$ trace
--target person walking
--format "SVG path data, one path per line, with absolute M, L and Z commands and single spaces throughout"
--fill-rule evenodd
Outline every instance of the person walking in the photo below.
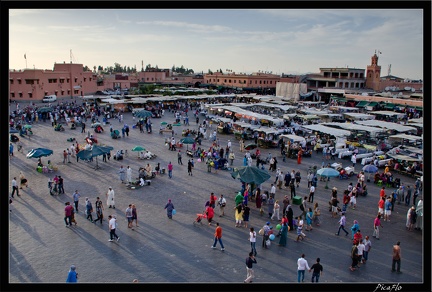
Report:
M 214 249 L 216 248 L 216 245 L 218 240 L 221 246 L 221 251 L 224 251 L 225 249 L 222 240 L 222 229 L 219 224 L 219 222 L 217 222 L 214 236 L 214 242 L 211 248 Z
M 72 226 L 72 216 L 73 208 L 70 204 L 70 202 L 66 202 L 64 212 L 65 210 L 65 215 L 64 220 L 66 227 Z
M 118 170 L 119 176 L 120 181 L 121 179 L 121 183 L 125 183 L 125 173 L 126 171 L 124 167 L 122 166 L 124 165 L 121 165 L 119 171 Z
M 177 158 L 178 156 L 178 164 L 183 165 L 182 160 L 182 154 L 180 149 L 178 152 Z
M 11 143 L 10 142 L 9 149 L 10 156 L 14 156 L 14 152 L 13 154 L 14 150 L 14 145 Z
M 266 242 L 268 239 L 269 241 L 270 223 L 271 222 L 265 222 L 267 223 L 263 226 L 262 231 L 263 229 L 263 236 L 262 247 L 266 249 L 268 248 Z
M 171 162 L 172 161 L 170 161 L 167 167 L 168 171 L 168 175 L 171 180 L 172 178 L 172 176 L 173 166 Z
M 19 175 L 20 189 L 23 189 L 24 185 L 27 189 L 28 187 L 28 181 L 25 177 L 22 171 L 20 171 Z
M 308 231 L 310 231 L 314 228 L 312 228 L 313 216 L 313 211 L 311 207 L 310 208 L 309 206 L 308 211 L 306 214 L 306 229 L 304 230 Z
M 79 212 L 78 208 L 79 204 L 79 199 L 81 195 L 77 192 L 79 191 L 77 189 L 73 194 L 72 196 L 74 201 L 74 204 L 76 212 Z
M 393 272 L 402 273 L 400 270 L 401 262 L 401 254 L 400 241 L 396 241 L 398 242 L 393 246 L 392 267 L 391 271 Z
M 353 224 L 351 227 L 352 241 L 354 238 L 354 236 L 356 233 L 360 228 L 357 220 L 355 220 L 354 219 Z
M 257 236 L 256 232 L 252 226 L 250 229 L 249 235 L 249 239 L 251 248 L 251 253 L 255 256 L 257 255 L 256 246 L 256 236 Z
M 58 194 L 63 194 L 65 193 L 64 188 L 64 181 L 61 175 L 59 175 L 58 178 Z
M 313 185 L 311 185 L 309 190 L 309 194 L 308 201 L 309 202 L 313 203 L 315 188 Z
M 66 281 L 66 283 L 74 283 L 78 282 L 78 273 L 76 271 L 76 267 L 75 265 L 71 265 Z
M 390 196 L 386 201 L 384 205 L 384 221 L 390 221 L 390 218 L 392 210 L 392 199 Z
M 63 153 L 63 163 L 64 165 L 67 161 L 68 154 L 66 150 L 64 150 Z
M 342 230 L 346 233 L 346 237 L 349 233 L 349 232 L 345 230 L 346 221 L 345 212 L 342 212 L 341 217 L 338 223 L 339 223 L 339 228 L 337 232 L 336 231 L 335 235 L 339 236 L 341 230 Z
M 118 242 L 120 238 L 116 233 L 116 229 L 117 225 L 116 218 L 115 218 L 111 215 L 108 216 L 109 220 L 109 223 L 110 239 L 107 241 L 112 242 L 115 238 Z
M 14 198 L 14 195 L 16 191 L 17 196 L 20 196 L 19 193 L 18 185 L 16 179 L 16 178 L 15 176 L 12 180 L 12 192 L 11 197 Z
M 302 231 L 303 229 L 304 221 L 303 221 L 301 216 L 298 216 L 297 219 L 297 238 L 293 241 L 298 242 L 301 237 L 302 242 L 306 236 Z
M 103 204 L 99 197 L 97 197 L 95 202 L 96 214 L 97 217 L 95 221 L 94 219 L 94 223 L 97 223 L 95 222 L 100 221 L 101 226 L 102 225 L 103 217 Z
M 297 267 L 298 265 L 297 272 L 298 282 L 304 282 L 305 270 L 310 270 L 310 268 L 306 259 L 305 258 L 305 254 L 301 254 L 301 256 L 297 261 Z
M 279 241 L 278 245 L 281 246 L 286 247 L 287 242 L 288 230 L 288 220 L 285 214 L 284 217 L 286 220 L 285 222 L 281 224 L 280 235 Z
M 254 276 L 253 264 L 256 264 L 257 262 L 253 253 L 252 251 L 251 253 L 250 251 L 248 259 L 247 257 L 246 260 L 247 277 L 244 281 L 244 283 L 252 283 L 252 278 L 253 280 Z
M 371 250 L 372 246 L 370 245 L 372 245 L 368 235 L 366 235 L 364 240 L 363 241 L 364 246 L 363 255 L 362 263 L 365 265 L 368 259 L 368 255 Z
M 109 188 L 106 194 L 107 202 L 107 207 L 108 205 L 110 209 L 111 208 L 115 209 L 115 193 L 113 189 L 111 188 L 113 187 L 109 187 Z
M 172 199 L 168 199 L 168 201 L 164 208 L 165 209 L 167 210 L 167 217 L 170 219 L 172 219 L 172 214 L 173 216 L 172 211 L 174 210 L 174 206 L 171 200 Z
M 137 215 L 137 209 L 135 204 L 132 204 L 132 227 L 133 225 L 134 220 L 135 222 L 135 226 L 138 227 L 140 226 L 138 226 Z
M 314 263 L 309 270 L 310 273 L 312 270 L 312 275 L 311 282 L 314 283 L 314 282 L 318 283 L 319 281 L 320 276 L 322 276 L 323 270 L 323 268 L 321 264 L 320 263 L 320 258 L 318 258 L 317 257 L 315 265 Z
M 192 164 L 191 160 L 188 160 L 187 168 L 188 170 L 188 175 L 192 176 L 193 174 L 192 175 L 193 163 Z
M 93 224 L 94 222 L 92 215 L 93 209 L 93 208 L 91 203 L 88 197 L 86 197 L 85 200 L 86 207 L 86 211 L 85 211 L 87 216 L 86 219 L 90 220 Z
M 321 215 L 318 203 L 317 202 L 314 204 L 313 215 L 313 222 L 318 226 L 320 226 L 320 215 Z
M 127 220 L 128 226 L 128 228 L 132 228 L 132 204 L 129 204 L 125 211 L 125 215 Z
M 226 206 L 226 200 L 223 195 L 224 194 L 221 194 L 219 200 L 218 198 L 219 212 L 219 217 L 221 217 L 225 215 L 224 212 L 224 210 Z
M 273 213 L 271 217 L 271 220 L 274 220 L 275 215 L 277 219 L 279 222 L 280 220 L 280 207 L 279 202 L 277 199 L 274 203 L 273 208 Z
M 374 220 L 374 226 L 373 237 L 375 237 L 378 241 L 379 239 L 379 227 L 383 228 L 383 227 L 380 220 L 381 216 L 379 213 Z
M 350 267 L 348 268 L 352 271 L 355 271 L 357 269 L 358 265 L 358 242 L 356 241 L 354 241 L 352 246 L 351 253 L 352 262 Z
M 132 168 L 131 170 L 130 166 L 127 166 L 126 170 L 126 174 L 127 182 L 130 184 L 132 184 Z

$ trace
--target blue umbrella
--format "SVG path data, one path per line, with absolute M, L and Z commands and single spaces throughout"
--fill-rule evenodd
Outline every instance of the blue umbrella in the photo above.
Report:
M 322 168 L 317 171 L 317 175 L 319 175 L 323 177 L 336 177 L 340 175 L 339 171 L 336 170 L 332 168 Z M 328 180 L 327 180 L 325 188 L 328 189 Z
M 135 113 L 134 112 L 134 116 L 139 118 L 152 117 L 153 113 L 152 115 L 152 112 L 146 110 L 142 110 L 140 111 L 139 111 Z
M 34 149 L 31 149 L 26 156 L 28 158 L 38 158 L 48 156 L 53 154 L 53 150 L 52 150 L 45 148 L 38 148 Z
M 82 150 L 77 153 L 77 157 L 83 160 L 88 160 L 92 158 L 92 157 L 96 157 L 96 165 L 95 169 L 97 169 L 99 168 L 97 158 L 97 156 L 99 156 L 107 153 L 114 149 L 113 147 L 109 146 L 103 146 L 93 145 L 91 149 L 88 149 Z
M 369 165 L 365 165 L 362 169 L 365 173 L 375 173 L 379 170 L 378 169 L 375 165 L 371 164 L 367 164 Z
M 368 176 L 367 181 L 370 182 L 370 174 L 373 174 L 377 172 L 378 170 L 378 169 L 375 165 L 371 164 L 367 164 L 369 165 L 365 165 L 362 169 L 365 173 L 368 173 Z

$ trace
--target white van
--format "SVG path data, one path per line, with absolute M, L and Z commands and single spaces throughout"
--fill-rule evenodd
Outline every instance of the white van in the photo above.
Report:
M 49 96 L 45 96 L 43 100 L 41 100 L 45 103 L 48 103 L 55 102 L 57 99 L 56 95 L 47 95 Z

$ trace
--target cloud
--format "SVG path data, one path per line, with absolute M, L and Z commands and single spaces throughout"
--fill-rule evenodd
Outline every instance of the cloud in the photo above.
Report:
M 231 31 L 232 29 L 226 26 L 216 25 L 209 25 L 193 23 L 174 21 L 138 21 L 137 24 L 144 25 L 148 25 L 161 26 L 173 28 L 179 28 L 186 29 L 191 31 L 200 32 L 204 32 L 209 33 L 213 32 L 226 33 Z

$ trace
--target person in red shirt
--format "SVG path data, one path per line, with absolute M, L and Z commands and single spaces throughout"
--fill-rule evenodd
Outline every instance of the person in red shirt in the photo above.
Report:
M 385 187 L 383 186 L 380 191 L 380 195 L 381 199 L 383 197 L 385 197 Z
M 211 248 L 215 250 L 217 242 L 218 240 L 221 246 L 221 251 L 224 251 L 224 246 L 221 238 L 222 236 L 222 229 L 219 225 L 219 223 L 216 223 L 217 226 L 215 230 L 214 239 L 214 243 Z
M 378 213 L 382 215 L 383 217 L 384 213 L 385 199 L 385 197 L 380 197 L 380 199 L 378 205 Z
M 73 208 L 70 204 L 70 202 L 66 202 L 65 205 L 65 210 L 64 208 L 65 213 L 64 222 L 65 220 L 66 227 L 71 226 L 72 226 L 72 216 Z
M 210 204 L 208 207 L 207 205 L 205 212 L 207 216 L 208 224 L 211 225 L 212 223 L 212 222 L 214 215 L 214 210 L 211 206 Z
M 210 207 L 211 205 L 214 210 L 215 206 L 217 198 L 214 194 L 213 191 L 210 196 Z
M 360 231 L 360 229 L 358 229 L 356 233 L 354 235 L 354 241 L 358 242 L 359 243 L 362 241 L 363 237 Z

